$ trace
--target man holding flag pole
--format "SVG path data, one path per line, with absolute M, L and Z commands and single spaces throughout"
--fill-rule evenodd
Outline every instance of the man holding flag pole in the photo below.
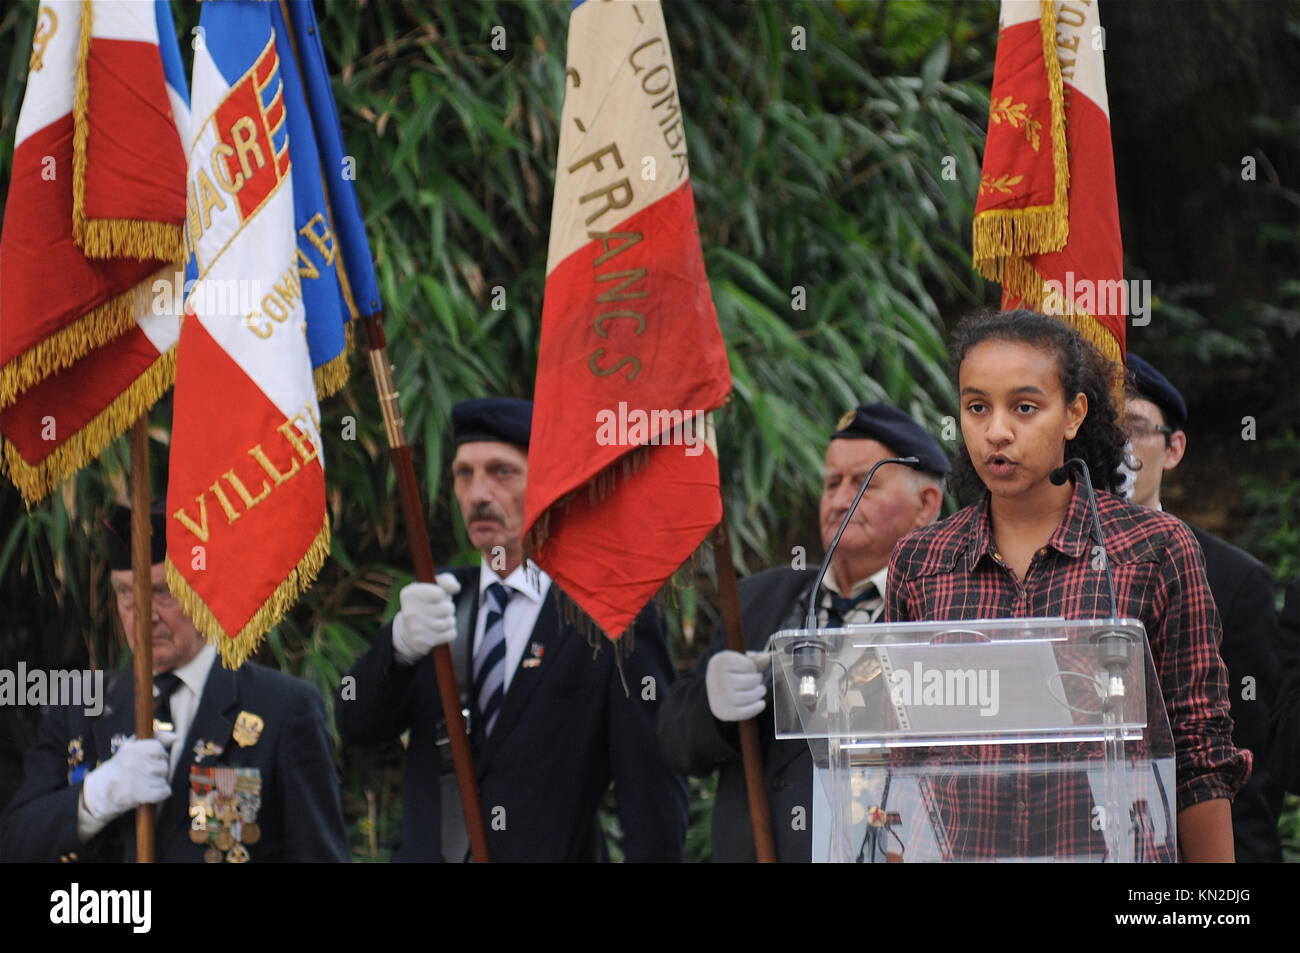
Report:
M 178 315 L 167 296 L 158 307 L 154 286 L 182 257 L 181 231 L 185 208 L 183 139 L 188 121 L 188 97 L 168 3 L 54 2 L 41 7 L 29 62 L 28 85 L 17 129 L 14 169 L 0 254 L 0 467 L 32 506 L 132 426 L 130 471 L 135 509 L 135 598 L 140 604 L 149 598 L 149 481 L 147 411 L 172 383 Z M 142 745 L 152 736 L 152 665 L 148 621 L 142 614 L 135 621 L 135 734 Z M 136 853 L 142 862 L 153 859 L 153 804 L 143 799 L 130 805 L 137 808 Z
M 115 679 L 103 717 L 83 723 L 74 713 L 59 712 L 47 720 L 4 828 L 4 854 L 17 859 L 50 859 L 63 844 L 79 846 L 60 855 L 65 860 L 130 858 L 123 811 L 141 804 L 135 856 L 146 861 L 154 855 L 147 809 L 164 799 L 158 854 L 163 860 L 226 862 L 347 859 L 331 746 L 320 697 L 303 682 L 250 663 L 233 673 L 212 665 L 216 654 L 195 627 L 200 623 L 228 661 L 242 661 L 261 634 L 255 624 L 283 611 L 310 577 L 295 568 L 274 589 L 279 598 L 270 611 L 243 628 L 244 642 L 222 638 L 233 608 L 221 595 L 267 585 L 279 568 L 271 560 L 259 577 L 239 577 L 250 566 L 238 537 L 221 538 L 206 589 L 218 612 L 213 612 L 174 566 L 164 582 L 164 513 L 184 524 L 172 509 L 155 508 L 151 545 L 146 457 L 133 445 L 134 513 L 117 513 L 106 532 L 114 570 L 127 570 L 126 549 L 136 550 L 133 599 L 129 574 L 114 579 L 120 613 L 136 652 L 138 681 L 136 695 L 137 738 L 114 731 L 131 709 L 122 703 L 123 682 Z M 280 75 L 278 60 L 296 61 L 284 21 L 267 5 L 229 3 L 204 9 L 204 35 L 217 44 L 196 49 L 196 136 L 204 161 L 192 164 L 185 238 L 192 251 L 188 332 L 176 409 L 172 473 L 183 484 L 194 465 L 194 438 L 209 424 L 209 434 L 238 434 L 266 420 L 237 385 L 223 395 L 234 400 L 206 416 L 194 414 L 195 396 L 224 372 L 227 385 L 240 375 L 211 351 L 204 352 L 200 312 L 219 340 L 241 316 L 244 283 L 261 281 L 240 255 L 264 264 L 285 255 L 281 284 L 258 302 L 276 318 L 272 302 L 298 303 L 295 335 L 281 335 L 254 369 L 292 387 L 294 361 L 314 412 L 316 392 L 330 393 L 343 383 L 346 308 L 314 148 L 312 122 L 296 74 Z M 83 19 L 118 40 L 141 5 L 107 3 L 82 6 Z M 320 446 L 295 426 L 280 429 L 295 454 L 280 476 L 314 472 L 308 465 Z M 158 19 L 169 83 L 179 64 L 167 4 L 160 3 Z M 210 528 L 204 515 L 186 569 L 205 572 Z M 291 128 L 297 140 L 291 156 L 318 177 L 294 175 L 288 143 Z M 288 515 L 313 499 L 292 489 Z M 140 691 L 156 667 L 158 696 Z M 225 281 L 234 299 L 211 293 L 213 281 Z M 223 475 L 230 487 L 244 486 L 233 466 Z M 147 736 L 157 724 L 169 753 Z M 263 468 L 271 460 L 264 452 L 248 454 Z M 76 800 L 75 818 L 55 805 Z M 210 491 L 227 503 L 220 481 Z M 152 604 L 152 616 L 133 607 Z M 321 279 L 303 290 L 301 279 Z M 162 646 L 151 664 L 150 646 Z

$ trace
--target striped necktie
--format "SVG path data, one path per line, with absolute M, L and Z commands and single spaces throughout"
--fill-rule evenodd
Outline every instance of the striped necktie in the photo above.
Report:
M 487 613 L 483 637 L 474 658 L 473 688 L 480 716 L 483 720 L 486 735 L 490 735 L 493 729 L 503 701 L 506 648 L 504 619 L 506 606 L 514 591 L 500 582 L 487 586 Z

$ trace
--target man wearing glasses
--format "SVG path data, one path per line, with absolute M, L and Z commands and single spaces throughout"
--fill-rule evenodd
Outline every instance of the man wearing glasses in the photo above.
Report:
M 1223 635 L 1220 651 L 1229 674 L 1234 745 L 1251 750 L 1254 757 L 1251 777 L 1235 797 L 1232 808 L 1236 861 L 1241 862 L 1282 862 L 1278 820 L 1284 791 L 1271 772 L 1267 740 L 1271 713 L 1277 701 L 1279 639 L 1271 574 L 1261 562 L 1212 534 L 1188 524 L 1203 551 L 1207 576 L 1222 623 Z M 1158 369 L 1131 352 L 1126 359 L 1132 378 L 1123 423 L 1130 442 L 1131 454 L 1139 463 L 1135 471 L 1132 503 L 1162 510 L 1160 496 L 1163 473 L 1177 468 L 1187 450 L 1187 407 L 1181 394 Z
M 160 503 L 152 509 L 151 626 L 155 700 L 155 738 L 134 737 L 134 685 L 130 669 L 108 674 L 102 713 L 92 716 L 80 708 L 52 708 L 43 719 L 36 743 L 26 754 L 23 781 L 0 824 L 0 861 L 134 861 L 136 807 L 157 803 L 155 855 L 160 862 L 347 861 L 348 855 L 332 749 L 322 698 L 309 683 L 248 661 L 233 672 L 215 663 L 216 654 L 167 588 L 165 568 L 165 517 Z M 128 642 L 134 650 L 135 617 L 129 509 L 119 507 L 104 526 L 117 612 Z

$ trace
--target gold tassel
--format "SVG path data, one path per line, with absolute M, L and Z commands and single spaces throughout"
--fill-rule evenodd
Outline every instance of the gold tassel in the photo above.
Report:
M 84 201 L 88 130 L 88 55 L 93 26 L 92 5 L 91 0 L 82 0 L 80 15 L 80 32 L 75 79 L 73 114 L 73 203 L 72 224 L 74 241 L 85 250 L 82 240 L 85 218 Z
M 1056 8 L 1052 0 L 1040 0 L 1040 28 L 1051 103 L 1051 139 L 1055 176 L 1053 205 L 1018 209 L 997 209 L 978 213 L 972 226 L 973 266 L 983 277 L 999 283 L 1005 293 L 1023 302 L 1023 306 L 1043 313 L 1048 293 L 1042 274 L 1027 260 L 1027 256 L 1061 250 L 1069 239 L 1068 206 L 1069 164 L 1064 115 L 1063 83 L 1056 48 Z M 1053 315 L 1077 331 L 1117 367 L 1122 369 L 1123 357 L 1117 339 L 1096 317 L 1078 310 L 1072 300 L 1053 301 Z M 1118 407 L 1123 407 L 1124 389 L 1122 372 L 1114 377 L 1110 394 Z
M 185 260 L 182 224 L 149 220 L 109 219 L 87 220 L 85 213 L 85 180 L 87 164 L 88 118 L 88 56 L 93 28 L 92 2 L 83 0 L 80 13 L 81 32 L 78 46 L 73 111 L 74 128 L 73 143 L 73 204 L 72 223 L 73 239 L 87 258 L 101 259 L 127 257 L 177 263 Z
M 297 565 L 277 587 L 263 605 L 232 639 L 199 594 L 194 590 L 168 557 L 166 567 L 169 587 L 189 618 L 221 654 L 223 666 L 235 670 L 258 649 L 267 631 L 279 623 L 300 597 L 313 583 L 330 552 L 330 522 L 327 514 L 317 535 Z
M 1054 3 L 1049 0 L 1040 0 L 1040 32 L 1047 71 L 1051 115 L 1050 132 L 1054 170 L 1054 193 L 1052 205 L 1015 209 L 995 209 L 977 213 L 972 225 L 973 267 L 986 278 L 1003 284 L 1005 258 L 1058 251 L 1067 243 L 1069 234 L 1069 166 L 1064 114 L 1063 83 L 1055 44 L 1057 16 Z
M 337 356 L 326 363 L 314 369 L 313 374 L 318 400 L 323 400 L 335 394 L 347 384 L 350 372 L 349 359 L 353 351 L 355 337 L 352 320 L 345 323 L 345 343 L 343 349 Z
M 29 509 L 46 497 L 53 489 L 102 452 L 109 443 L 123 434 L 130 425 L 150 409 L 174 382 L 177 349 L 173 347 L 163 354 L 104 409 L 73 436 L 58 447 L 43 461 L 35 465 L 29 464 L 11 442 L 0 438 L 0 470 L 19 490 Z
M 179 264 L 184 257 L 183 232 L 181 224 L 167 222 L 127 219 L 104 219 L 80 220 L 74 218 L 74 239 L 88 258 L 121 258 L 152 259 Z
M 122 335 L 135 326 L 137 286 L 127 290 L 117 297 L 94 308 L 70 324 L 31 347 L 4 366 L 0 373 L 0 409 L 13 403 L 22 392 L 35 386 L 48 376 L 71 366 L 85 355 Z
M 571 626 L 583 638 L 591 649 L 593 662 L 606 644 L 610 646 L 625 694 L 631 696 L 623 665 L 626 654 L 635 649 L 635 619 L 616 637 L 609 637 L 595 620 L 575 601 L 557 585 L 552 587 L 563 625 Z

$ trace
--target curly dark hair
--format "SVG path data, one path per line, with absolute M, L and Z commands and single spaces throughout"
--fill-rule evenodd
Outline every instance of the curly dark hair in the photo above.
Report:
M 977 345 L 988 340 L 1023 342 L 1056 355 L 1063 390 L 1067 401 L 1082 391 L 1089 401 L 1087 414 L 1074 439 L 1065 443 L 1065 458 L 1079 457 L 1087 464 L 1094 487 L 1117 492 L 1125 480 L 1120 466 L 1124 459 L 1126 440 L 1113 399 L 1113 386 L 1120 371 L 1087 340 L 1061 320 L 1024 309 L 992 314 L 976 314 L 963 319 L 954 331 L 950 349 L 955 384 L 965 355 Z M 984 489 L 963 443 L 958 455 L 956 478 L 958 494 L 966 502 L 976 499 Z

